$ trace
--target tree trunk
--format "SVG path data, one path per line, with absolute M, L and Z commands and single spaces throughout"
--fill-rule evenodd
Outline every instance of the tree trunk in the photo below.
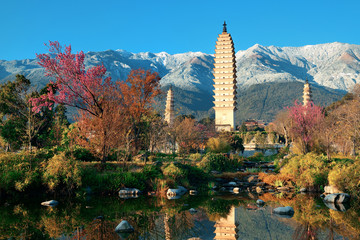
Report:
M 285 147 L 289 146 L 288 145 L 288 137 L 287 132 L 285 127 L 283 127 L 285 142 Z
M 354 156 L 355 158 L 356 154 L 355 146 L 356 148 L 355 139 L 352 139 L 352 147 L 351 156 Z
M 106 163 L 107 157 L 107 132 L 104 128 L 103 135 L 103 140 L 102 155 L 101 163 L 104 164 Z

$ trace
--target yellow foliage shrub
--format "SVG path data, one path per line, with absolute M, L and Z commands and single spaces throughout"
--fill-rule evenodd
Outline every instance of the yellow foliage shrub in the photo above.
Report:
M 61 184 L 65 184 L 68 190 L 71 190 L 81 185 L 81 171 L 80 164 L 74 159 L 70 157 L 66 157 L 64 151 L 61 154 L 55 155 L 45 164 L 43 177 L 47 184 L 50 189 L 53 190 Z
M 296 185 L 300 187 L 312 187 L 319 186 L 327 184 L 327 176 L 329 171 L 326 156 L 318 155 L 314 153 L 307 153 L 309 154 L 296 156 L 291 158 L 288 162 L 280 171 L 281 174 L 295 180 Z
M 338 233 L 344 237 L 347 237 L 347 239 L 359 239 L 360 233 L 360 223 L 359 212 L 360 210 L 358 205 L 354 205 L 354 206 L 345 212 L 335 211 L 330 211 L 330 215 L 333 220 L 338 226 L 343 226 L 339 229 Z
M 203 156 L 199 153 L 193 153 L 195 154 L 190 154 L 189 159 L 193 161 L 201 161 L 202 157 Z
M 332 185 L 336 186 L 339 190 L 350 193 L 352 195 L 358 195 L 360 198 L 359 194 L 360 182 L 360 160 L 357 160 L 353 163 L 343 164 L 339 164 L 335 165 L 331 171 L 330 171 L 328 176 L 329 184 Z
M 173 163 L 170 163 L 162 168 L 162 169 L 164 176 L 169 177 L 173 179 L 178 179 L 182 177 L 183 176 L 183 172 L 182 169 L 177 166 Z
M 210 138 L 207 143 L 207 146 L 211 152 L 218 153 L 226 153 L 230 151 L 231 147 L 226 141 L 220 138 Z

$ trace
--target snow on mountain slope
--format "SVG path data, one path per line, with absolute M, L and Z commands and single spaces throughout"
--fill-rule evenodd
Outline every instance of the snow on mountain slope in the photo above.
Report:
M 249 86 L 255 84 L 266 82 L 277 82 L 284 81 L 305 80 L 307 77 L 310 81 L 324 87 L 349 91 L 355 83 L 360 83 L 360 46 L 335 42 L 326 44 L 312 45 L 301 47 L 284 47 L 282 48 L 274 46 L 265 47 L 257 44 L 245 51 L 240 51 L 236 54 L 238 75 L 237 73 L 239 86 Z
M 244 87 L 267 82 L 279 82 L 302 81 L 308 78 L 311 83 L 326 87 L 348 91 L 356 83 L 360 83 L 360 45 L 354 45 L 337 42 L 299 47 L 290 47 L 262 46 L 257 44 L 246 50 L 236 52 L 238 86 Z M 202 91 L 211 94 L 212 90 L 213 78 L 212 71 L 214 59 L 212 55 L 199 52 L 191 52 L 171 55 L 165 52 L 155 53 L 132 53 L 122 50 L 108 50 L 101 52 L 87 52 L 85 62 L 87 67 L 103 63 L 111 76 L 115 79 L 125 79 L 131 69 L 141 68 L 159 72 L 162 78 L 161 83 L 164 87 L 170 84 L 185 90 L 197 92 Z M 44 76 L 44 71 L 39 67 L 34 59 L 8 61 L 0 60 L 0 82 L 13 79 L 15 74 L 20 73 L 24 74 L 34 83 L 40 87 L 44 86 L 49 81 Z

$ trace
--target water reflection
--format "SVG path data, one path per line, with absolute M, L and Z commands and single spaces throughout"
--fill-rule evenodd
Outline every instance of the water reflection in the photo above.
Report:
M 248 158 L 246 157 L 250 157 L 252 156 L 256 153 L 259 152 L 263 154 L 265 156 L 270 156 L 278 153 L 278 149 L 274 148 L 271 148 L 267 149 L 246 149 L 241 153 L 239 155 Z
M 214 238 L 215 239 L 223 239 L 236 240 L 237 238 L 236 213 L 238 208 L 232 207 L 229 213 L 226 217 L 227 218 L 220 218 L 215 224 L 215 228 L 216 228 L 214 232 L 216 234 Z
M 309 195 L 281 196 L 268 193 L 260 196 L 213 196 L 209 197 L 199 196 L 186 196 L 180 199 L 170 201 L 165 198 L 148 198 L 142 197 L 124 200 L 110 197 L 93 198 L 89 200 L 69 199 L 60 199 L 60 204 L 54 208 L 47 208 L 40 206 L 41 199 L 36 199 L 32 202 L 21 203 L 15 202 L 0 202 L 0 239 L 159 239 L 290 239 L 340 239 L 344 237 L 348 239 L 360 239 L 360 207 L 356 201 L 352 202 L 350 208 L 344 212 L 332 210 L 324 205 L 321 199 Z M 271 213 L 272 209 L 279 206 L 292 206 L 296 212 L 291 219 L 282 218 Z M 117 234 L 113 229 L 123 220 L 127 220 L 135 230 L 133 234 Z M 255 202 L 259 198 L 266 202 L 264 207 L 257 206 Z M 189 211 L 190 207 L 195 209 Z

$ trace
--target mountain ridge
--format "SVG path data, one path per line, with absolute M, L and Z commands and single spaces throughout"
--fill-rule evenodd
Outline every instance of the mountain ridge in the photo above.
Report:
M 284 47 L 255 45 L 245 50 L 241 50 L 236 53 L 237 71 L 237 87 L 246 94 L 246 89 L 259 84 L 276 83 L 303 83 L 307 78 L 312 86 L 340 90 L 339 95 L 344 94 L 340 91 L 350 91 L 353 85 L 360 82 L 360 45 L 335 42 L 315 45 L 308 45 L 301 47 Z M 205 114 L 204 106 L 212 108 L 213 74 L 214 55 L 198 52 L 192 52 L 173 54 L 169 54 L 165 52 L 155 53 L 148 52 L 134 53 L 119 49 L 99 52 L 87 52 L 85 59 L 86 67 L 102 64 L 106 67 L 110 76 L 114 79 L 125 79 L 131 70 L 140 68 L 158 72 L 161 78 L 160 84 L 164 90 L 170 85 L 178 88 L 182 95 L 177 98 L 192 97 L 201 96 L 209 102 L 200 103 L 203 107 L 193 102 L 184 103 L 183 107 L 190 111 L 201 111 Z M 11 60 L 0 60 L 0 83 L 14 79 L 16 74 L 21 73 L 31 80 L 33 84 L 39 88 L 43 87 L 49 82 L 49 78 L 44 77 L 44 70 L 37 63 L 36 59 Z M 210 109 L 207 114 L 212 114 Z M 327 94 L 324 90 L 322 94 Z

